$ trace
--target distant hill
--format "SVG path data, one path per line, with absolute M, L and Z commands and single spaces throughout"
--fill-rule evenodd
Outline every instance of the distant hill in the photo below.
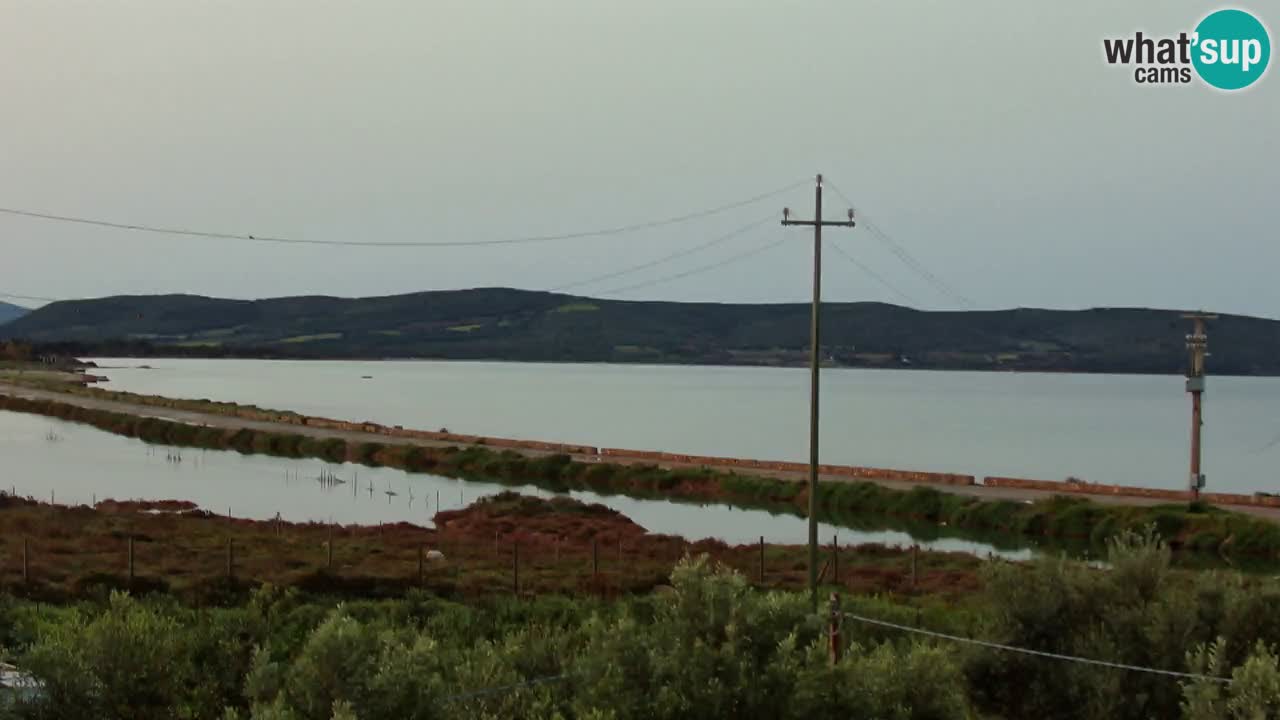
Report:
M 0 326 L 18 318 L 30 312 L 31 311 L 27 308 L 0 301 Z
M 1 327 L 0 337 L 20 338 L 41 344 L 62 343 L 62 351 L 99 354 L 369 358 L 426 358 L 783 365 L 804 365 L 809 337 L 809 305 L 801 303 L 764 305 L 619 301 L 498 288 L 353 299 L 314 296 L 245 301 L 183 295 L 124 296 L 49 304 Z M 830 303 L 824 307 L 824 352 L 828 363 L 847 366 L 961 369 L 1176 373 L 1184 368 L 1186 323 L 1175 310 L 1136 309 L 1040 310 L 930 312 L 877 303 Z M 1212 373 L 1280 375 L 1280 321 L 1226 315 L 1211 324 Z

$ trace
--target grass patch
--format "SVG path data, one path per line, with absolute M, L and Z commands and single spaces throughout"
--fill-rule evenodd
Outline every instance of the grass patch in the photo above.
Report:
M 591 303 L 581 302 L 569 303 L 554 308 L 551 312 L 559 314 L 581 312 L 593 312 L 599 310 L 599 306 Z

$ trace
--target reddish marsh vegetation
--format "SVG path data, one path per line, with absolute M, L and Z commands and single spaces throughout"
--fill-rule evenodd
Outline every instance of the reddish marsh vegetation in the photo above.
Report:
M 192 509 L 182 502 L 123 502 L 105 499 L 98 508 L 58 506 L 0 494 L 0 588 L 31 597 L 71 599 L 118 588 L 132 588 L 135 592 L 168 591 L 198 602 L 237 595 L 264 582 L 319 593 L 359 597 L 393 596 L 418 586 L 447 597 L 498 594 L 617 594 L 643 592 L 668 583 L 672 567 L 685 555 L 704 553 L 742 572 L 755 583 L 775 588 L 803 588 L 807 579 L 806 552 L 802 546 L 729 545 L 713 540 L 690 542 L 678 537 L 652 534 L 616 511 L 563 498 L 543 499 L 505 493 L 481 500 L 466 509 L 437 514 L 438 530 L 412 525 L 351 526 L 237 519 Z M 963 554 L 919 553 L 913 580 L 911 551 L 876 546 L 840 547 L 837 559 L 824 547 L 824 583 L 854 592 L 966 594 L 977 589 L 980 560 Z

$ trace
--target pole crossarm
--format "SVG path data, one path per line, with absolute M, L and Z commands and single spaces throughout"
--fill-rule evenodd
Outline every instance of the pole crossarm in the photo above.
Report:
M 825 220 L 820 221 L 810 220 L 796 220 L 784 219 L 781 225 L 788 226 L 815 226 L 820 225 L 824 227 L 855 227 L 856 223 L 852 220 L 837 221 Z

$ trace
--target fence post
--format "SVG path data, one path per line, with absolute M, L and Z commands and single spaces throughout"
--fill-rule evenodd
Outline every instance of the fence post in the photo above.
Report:
M 519 549 L 518 542 L 513 541 L 513 594 L 517 596 L 519 595 Z
M 333 563 L 333 534 L 332 525 L 328 525 L 328 539 L 326 544 L 327 552 L 327 562 L 326 567 L 331 570 Z
M 227 538 L 226 554 L 227 576 L 229 579 L 234 578 L 234 568 L 233 539 Z
M 829 629 L 829 657 L 830 663 L 833 667 L 840 662 L 842 653 L 841 636 L 841 624 L 840 603 L 838 593 L 831 593 L 830 598 Z
M 135 573 L 134 539 L 131 535 L 128 539 L 128 581 L 130 586 L 132 586 L 134 581 Z
M 914 592 L 917 586 L 918 570 L 918 545 L 912 545 L 911 568 L 911 588 Z
M 420 543 L 418 547 L 418 584 L 420 588 L 424 583 L 424 549 L 422 544 Z
M 29 543 L 28 538 L 24 536 L 23 541 L 22 564 L 22 575 L 24 584 L 29 582 Z
M 765 581 L 765 545 L 763 536 L 760 536 L 759 543 L 759 582 L 763 585 Z
M 592 575 L 594 581 L 598 576 L 598 568 L 599 564 L 598 559 L 598 540 L 593 538 L 592 553 Z
M 839 555 L 838 536 L 833 534 L 832 553 L 832 572 L 833 584 L 839 584 Z

